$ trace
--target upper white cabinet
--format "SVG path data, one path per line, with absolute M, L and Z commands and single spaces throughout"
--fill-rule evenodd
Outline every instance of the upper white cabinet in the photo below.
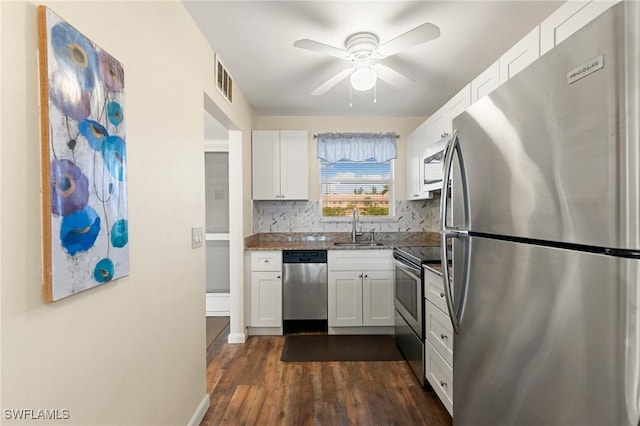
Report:
M 471 82 L 471 104 L 475 103 L 476 101 L 495 90 L 500 84 L 500 65 L 499 61 L 497 61 L 489 67 Z
M 545 53 L 567 38 L 610 7 L 619 1 L 567 1 L 545 20 L 540 24 L 540 44 L 541 54 Z
M 448 135 L 452 134 L 452 120 L 458 115 L 468 108 L 471 104 L 471 91 L 470 84 L 468 84 L 462 89 L 448 101 L 445 105 L 446 110 L 447 126 L 444 133 Z
M 308 199 L 308 131 L 291 131 L 253 130 L 252 135 L 252 168 L 253 200 L 303 200 Z
M 500 70 L 500 84 L 504 83 L 537 59 L 540 55 L 540 27 L 536 26 L 534 29 L 499 58 Z
M 428 123 L 424 122 L 409 135 L 407 140 L 406 157 L 406 166 L 407 174 L 406 178 L 407 186 L 407 200 L 416 200 L 430 198 L 430 194 L 423 192 L 424 171 L 422 154 L 429 140 L 427 136 L 428 127 Z
M 437 151 L 443 149 L 443 139 L 451 135 L 452 131 L 452 119 L 466 109 L 471 103 L 471 85 L 466 86 L 410 134 L 407 141 L 407 200 L 414 200 L 432 198 L 429 188 L 435 185 L 425 186 L 425 157 L 431 156 Z M 441 184 L 435 184 L 438 189 Z

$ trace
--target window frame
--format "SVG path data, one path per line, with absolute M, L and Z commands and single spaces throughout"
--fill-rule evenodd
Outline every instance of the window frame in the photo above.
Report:
M 362 184 L 362 186 L 374 184 L 389 184 L 389 212 L 388 216 L 359 216 L 359 222 L 392 222 L 396 221 L 395 210 L 395 159 L 388 160 L 390 163 L 390 178 L 388 181 L 384 180 L 378 181 L 367 181 L 359 179 L 322 180 L 322 164 L 325 160 L 318 158 L 318 165 L 319 199 L 319 212 L 320 222 L 324 223 L 329 222 L 352 222 L 352 216 L 323 216 L 323 202 L 324 198 L 323 185 L 327 183 L 346 184 Z

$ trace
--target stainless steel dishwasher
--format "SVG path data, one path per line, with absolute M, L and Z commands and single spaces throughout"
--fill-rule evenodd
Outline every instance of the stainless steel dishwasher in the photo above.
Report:
M 328 286 L 327 271 L 327 250 L 284 250 L 283 255 L 283 310 L 284 332 L 309 330 L 326 329 L 327 319 L 327 303 L 328 299 L 327 290 Z

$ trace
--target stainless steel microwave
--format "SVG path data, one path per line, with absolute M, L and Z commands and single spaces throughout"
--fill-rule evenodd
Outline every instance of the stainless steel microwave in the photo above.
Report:
M 443 137 L 434 144 L 431 145 L 426 148 L 423 155 L 423 191 L 434 191 L 442 189 L 443 171 L 443 167 L 444 157 L 448 139 L 448 137 Z

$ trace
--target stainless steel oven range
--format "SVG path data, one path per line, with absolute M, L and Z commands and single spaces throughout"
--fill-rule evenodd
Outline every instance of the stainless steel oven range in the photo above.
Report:
M 424 304 L 423 263 L 438 262 L 440 258 L 440 247 L 428 246 L 430 247 L 396 247 L 393 251 L 395 275 L 394 307 L 395 311 L 395 337 L 396 343 L 418 379 L 421 386 L 425 386 L 426 382 L 424 371 L 424 315 L 423 308 Z

